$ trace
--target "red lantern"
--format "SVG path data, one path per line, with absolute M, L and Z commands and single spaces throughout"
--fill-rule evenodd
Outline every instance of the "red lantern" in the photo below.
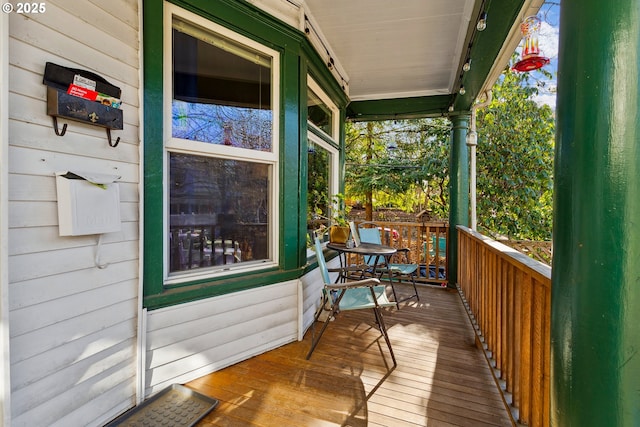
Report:
M 522 53 L 522 59 L 513 66 L 514 71 L 527 72 L 539 69 L 550 62 L 549 58 L 544 57 L 540 54 L 538 37 L 541 27 L 541 21 L 535 16 L 529 16 L 522 21 L 521 30 L 524 40 L 524 45 Z

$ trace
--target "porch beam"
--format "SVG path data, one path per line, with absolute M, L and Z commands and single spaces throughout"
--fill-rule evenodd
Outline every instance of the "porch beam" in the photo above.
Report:
M 554 244 L 551 326 L 551 426 L 637 426 L 640 422 L 640 327 L 640 220 L 640 121 L 638 117 L 640 110 L 640 17 L 637 0 L 621 0 L 605 3 L 598 0 L 563 0 L 561 9 L 554 204 Z
M 411 119 L 429 117 L 440 117 L 448 114 L 448 108 L 451 104 L 451 95 L 438 95 L 434 96 L 410 97 L 404 98 L 352 101 L 347 108 L 347 118 L 354 121 L 369 121 L 390 120 Z
M 449 230 L 447 252 L 447 275 L 450 287 L 456 288 L 457 280 L 458 244 L 457 225 L 469 226 L 469 162 L 468 149 L 466 143 L 466 136 L 469 128 L 470 112 L 464 114 L 454 115 L 450 117 L 452 124 L 449 173 L 450 177 L 449 191 L 450 195 Z

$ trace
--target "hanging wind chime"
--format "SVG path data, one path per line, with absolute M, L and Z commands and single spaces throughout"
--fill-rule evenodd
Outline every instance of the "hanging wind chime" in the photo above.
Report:
M 523 20 L 520 28 L 523 36 L 524 44 L 522 52 L 522 59 L 513 66 L 513 69 L 520 72 L 528 72 L 536 70 L 542 67 L 550 62 L 549 58 L 545 57 L 540 53 L 538 37 L 541 29 L 541 20 L 535 16 L 529 16 Z

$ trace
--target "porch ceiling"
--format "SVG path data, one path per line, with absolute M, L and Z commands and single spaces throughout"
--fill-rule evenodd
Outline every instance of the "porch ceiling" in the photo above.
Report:
M 315 30 L 326 40 L 329 50 L 335 55 L 336 69 L 344 78 L 351 101 L 347 113 L 349 118 L 357 120 L 376 120 L 394 118 L 421 117 L 447 114 L 451 104 L 458 111 L 468 110 L 479 93 L 492 86 L 520 41 L 519 25 L 523 17 L 536 14 L 543 0 L 405 0 L 398 2 L 383 0 L 305 0 L 305 9 Z M 484 9 L 488 13 L 487 28 L 482 33 L 475 30 L 478 18 Z M 469 55 L 473 65 L 469 72 L 463 73 L 462 66 Z M 461 84 L 466 90 L 465 96 L 458 93 Z

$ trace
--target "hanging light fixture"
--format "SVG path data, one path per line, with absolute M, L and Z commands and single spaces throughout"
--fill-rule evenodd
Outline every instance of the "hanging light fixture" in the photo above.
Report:
M 513 69 L 520 72 L 528 72 L 536 70 L 542 67 L 550 62 L 549 58 L 545 57 L 540 53 L 538 37 L 541 27 L 541 20 L 535 16 L 529 16 L 522 21 L 521 28 L 521 32 L 523 36 L 524 44 L 522 52 L 522 59 L 513 66 Z
M 485 11 L 484 10 L 481 14 L 479 19 L 477 23 L 476 29 L 479 31 L 483 31 L 486 29 L 487 23 L 487 12 Z
M 471 68 L 471 58 L 467 58 L 467 59 L 464 64 L 462 68 L 464 72 L 468 72 Z
M 461 95 L 465 95 L 466 91 L 466 90 L 463 85 L 461 85 L 459 90 L 459 94 Z

